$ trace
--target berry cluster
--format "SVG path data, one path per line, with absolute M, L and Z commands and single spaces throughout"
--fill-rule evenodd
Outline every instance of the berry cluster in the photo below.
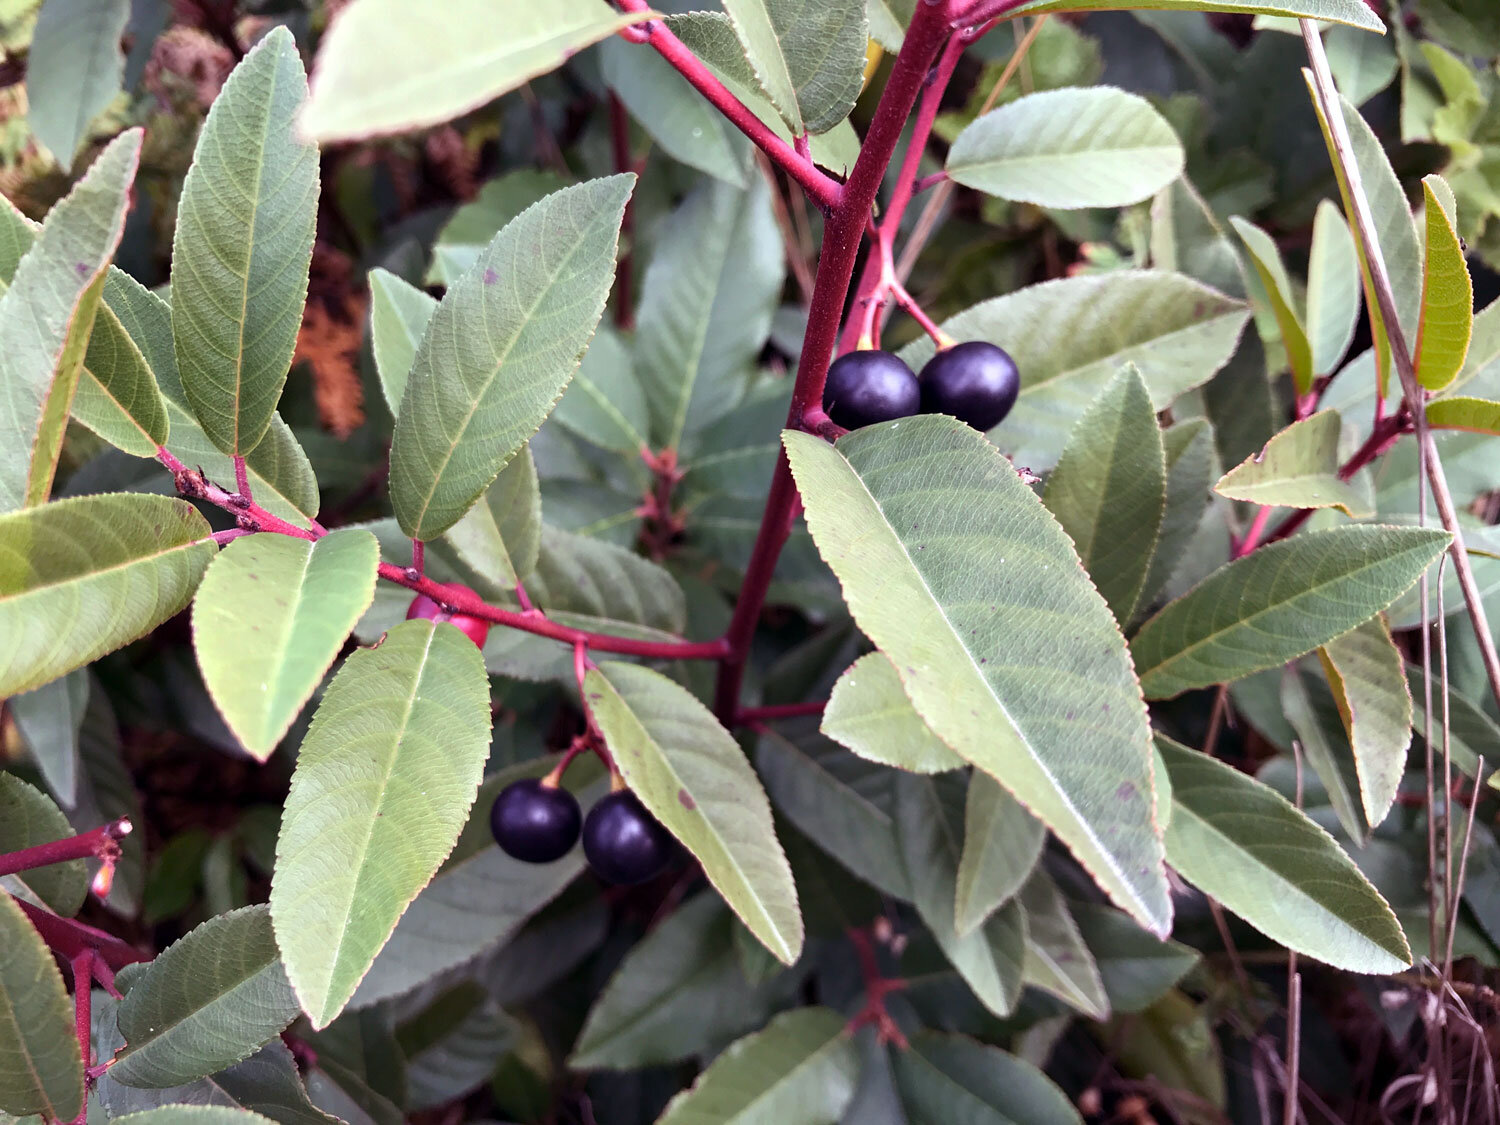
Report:
M 561 787 L 555 775 L 512 783 L 501 792 L 491 809 L 491 830 L 500 848 L 510 857 L 529 863 L 550 863 L 566 855 L 582 835 L 583 851 L 592 870 L 609 884 L 632 885 L 649 881 L 665 870 L 673 855 L 672 838 L 628 789 L 617 789 L 598 801 L 584 819 L 575 796 Z
M 835 423 L 850 430 L 919 413 L 946 413 L 984 433 L 999 423 L 1011 411 L 1021 389 L 1018 368 L 1008 353 L 987 341 L 971 341 L 948 346 L 938 351 L 917 376 L 896 354 L 872 349 L 856 350 L 839 357 L 829 366 L 824 391 L 824 410 Z

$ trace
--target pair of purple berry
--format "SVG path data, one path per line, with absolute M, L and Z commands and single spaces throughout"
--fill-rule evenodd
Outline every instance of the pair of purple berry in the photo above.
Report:
M 598 801 L 584 819 L 576 798 L 550 775 L 546 778 L 518 781 L 504 788 L 491 808 L 491 830 L 498 845 L 508 855 L 520 861 L 541 864 L 557 861 L 569 852 L 581 836 L 586 859 L 593 871 L 608 883 L 631 886 L 651 880 L 665 870 L 674 853 L 672 837 L 629 790 L 619 788 Z
M 985 433 L 1003 420 L 1016 402 L 1020 388 L 1019 370 L 1010 355 L 995 345 L 982 341 L 972 341 L 945 346 L 925 365 L 919 378 L 896 354 L 872 349 L 855 350 L 837 358 L 828 369 L 823 398 L 824 410 L 835 423 L 850 430 L 919 413 L 946 413 Z

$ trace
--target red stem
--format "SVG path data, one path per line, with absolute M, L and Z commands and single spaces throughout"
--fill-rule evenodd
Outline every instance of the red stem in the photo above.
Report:
M 118 858 L 120 852 L 118 841 L 130 833 L 132 826 L 129 818 L 121 818 L 88 832 L 12 852 L 0 854 L 0 876 L 11 875 L 24 871 L 79 859 L 96 858 L 112 861 Z
M 252 500 L 252 494 L 250 489 L 246 459 L 241 456 L 236 456 L 232 459 L 238 493 L 247 501 Z
M 411 568 L 420 575 L 425 572 L 425 544 L 422 540 L 412 539 L 412 557 Z
M 809 411 L 820 409 L 829 356 L 833 353 L 861 239 L 875 199 L 906 122 L 924 88 L 930 68 L 948 37 L 949 2 L 919 2 L 841 199 L 827 221 L 787 423 L 789 428 L 802 429 Z M 723 720 L 735 715 L 747 654 L 781 549 L 790 533 L 797 494 L 784 450 L 779 454 L 764 513 L 725 640 L 730 649 L 721 662 L 716 687 L 715 711 Z
M 751 725 L 772 720 L 819 715 L 823 713 L 827 705 L 827 699 L 804 702 L 741 708 L 736 715 L 736 725 Z
M 1032 0 L 977 0 L 953 15 L 951 24 L 955 28 L 976 28 L 982 24 L 998 19 Z
M 651 20 L 626 29 L 621 36 L 635 42 L 647 42 L 734 125 L 805 190 L 821 209 L 827 211 L 840 203 L 843 192 L 838 182 L 818 169 L 811 159 L 781 139 L 715 77 L 705 64 L 660 20 Z M 651 10 L 647 0 L 619 0 L 619 7 L 625 12 L 643 12 Z
M 92 1068 L 91 1003 L 93 971 L 97 956 L 92 949 L 87 949 L 72 957 L 69 962 L 74 986 L 75 1030 L 79 1045 L 86 1086 L 88 1074 Z M 87 1119 L 87 1088 L 84 1099 L 73 1125 L 84 1125 Z
M 107 968 L 114 970 L 128 964 L 147 961 L 150 957 L 130 945 L 102 931 L 76 921 L 58 916 L 17 898 L 15 900 L 49 948 L 64 958 L 70 960 L 89 949 L 95 952 Z

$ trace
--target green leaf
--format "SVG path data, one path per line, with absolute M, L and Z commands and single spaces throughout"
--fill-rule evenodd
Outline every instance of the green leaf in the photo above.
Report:
M 834 0 L 828 3 L 808 3 L 803 0 L 726 0 L 724 7 L 761 86 L 794 134 L 824 133 L 847 117 L 861 91 L 867 33 L 864 0 Z
M 432 540 L 458 521 L 543 421 L 567 385 L 600 318 L 613 276 L 620 224 L 635 178 L 627 174 L 594 180 L 556 192 L 522 213 L 495 237 L 472 268 L 453 283 L 435 311 L 417 350 L 396 423 L 390 455 L 392 504 L 403 531 L 413 539 Z
M 1112 87 L 1094 86 L 1043 91 L 1024 96 L 983 115 L 963 130 L 949 149 L 946 166 L 949 177 L 957 183 L 1006 199 L 1060 209 L 1125 206 L 1148 198 L 1180 175 L 1184 165 L 1183 148 L 1170 124 L 1142 97 Z
M 1479 433 L 1500 434 L 1500 402 L 1464 396 L 1455 396 L 1439 399 L 1428 404 L 1426 412 L 1429 425 L 1435 428 L 1465 430 Z
M 1237 216 L 1231 216 L 1230 221 L 1246 246 L 1254 269 L 1265 290 L 1274 316 L 1281 333 L 1297 394 L 1306 395 L 1311 391 L 1315 372 L 1308 334 L 1294 306 L 1295 297 L 1278 248 L 1269 235 L 1253 224 Z
M 82 142 L 88 137 L 90 124 L 121 92 L 125 60 L 120 44 L 131 11 L 129 0 L 47 0 L 38 12 L 28 55 L 26 73 L 26 121 L 34 135 L 53 155 L 66 174 Z
M 1426 216 L 1426 256 L 1424 264 L 1420 321 L 1414 346 L 1417 380 L 1427 390 L 1440 390 L 1452 383 L 1464 366 L 1473 330 L 1473 290 L 1464 251 L 1451 219 L 1444 211 L 1434 190 L 1434 184 L 1447 187 L 1439 176 L 1428 176 L 1423 181 Z
M 925 1030 L 912 1038 L 910 1050 L 893 1052 L 892 1067 L 908 1125 L 949 1125 L 961 1121 L 969 1125 L 1081 1125 L 1081 1119 L 1066 1095 L 1040 1070 L 1016 1056 L 963 1036 Z
M 0 894 L 0 946 L 6 953 L 0 960 L 0 1111 L 18 1116 L 39 1113 L 54 1122 L 72 1121 L 83 1104 L 82 1061 L 73 1026 L 73 1011 L 53 956 L 18 905 L 8 895 Z
M 769 802 L 737 743 L 696 698 L 660 673 L 626 663 L 610 663 L 589 672 L 583 685 L 590 709 L 625 780 L 649 811 L 701 861 L 705 875 L 754 935 L 785 964 L 795 963 L 802 949 L 803 927 L 791 872 L 775 836 Z
M 1401 656 L 1382 617 L 1376 616 L 1319 649 L 1319 655 L 1352 748 L 1366 822 L 1372 827 L 1380 825 L 1394 803 L 1405 767 L 1412 726 L 1412 701 Z
M 619 335 L 606 325 L 601 325 L 590 345 L 568 389 L 551 415 L 562 426 L 595 445 L 634 456 L 649 445 L 647 437 L 650 419 L 644 391 L 634 369 L 631 353 Z
M 601 0 L 559 0 L 544 6 L 509 4 L 499 8 L 489 0 L 454 0 L 444 5 L 441 19 L 414 20 L 407 0 L 357 0 L 345 9 L 321 42 L 314 71 L 312 95 L 299 123 L 304 133 L 317 142 L 361 139 L 440 123 L 467 112 L 561 65 L 568 57 L 631 24 L 657 17 L 655 12 L 617 13 Z
M 1336 638 L 1390 605 L 1446 547 L 1451 537 L 1442 530 L 1373 525 L 1354 525 L 1301 534 L 1266 546 L 1215 571 L 1188 594 L 1166 606 L 1142 626 L 1130 646 L 1145 694 L 1152 699 L 1170 698 L 1185 691 L 1229 681 L 1288 662 Z
M 109 1077 L 126 1085 L 152 1087 L 180 1085 L 238 1063 L 290 1024 L 300 1010 L 288 983 L 274 939 L 268 906 L 258 905 L 235 910 L 202 923 L 157 956 L 135 980 L 118 1010 L 118 1024 L 126 1045 L 114 1058 Z
M 207 689 L 231 730 L 253 756 L 263 761 L 279 743 L 336 658 L 348 634 L 373 599 L 379 548 L 372 534 L 362 529 L 345 527 L 315 541 L 280 535 L 256 535 L 234 541 L 211 562 L 195 601 L 192 619 L 194 647 Z
M 1150 246 L 1151 260 L 1155 268 L 1184 274 L 1231 297 L 1243 297 L 1245 290 L 1238 254 L 1213 211 L 1189 180 L 1184 175 L 1166 186 L 1153 201 L 1151 211 Z
M 846 669 L 834 686 L 820 726 L 823 733 L 867 760 L 914 772 L 932 773 L 961 768 L 968 763 L 953 752 L 926 724 L 907 697 L 895 667 L 883 653 L 875 652 L 865 655 Z
M 79 669 L 32 690 L 11 697 L 8 702 L 9 711 L 49 791 L 59 803 L 70 808 L 77 803 L 79 762 L 79 735 L 89 696 L 89 681 L 86 671 Z
M 1072 902 L 1068 907 L 1096 963 L 1108 1000 L 1108 1008 L 1116 1014 L 1140 1012 L 1151 1005 L 1202 960 L 1201 953 L 1177 941 L 1160 939 L 1144 931 L 1119 911 L 1093 904 Z
M 1078 12 L 1145 8 L 1164 10 L 1213 11 L 1326 20 L 1384 34 L 1384 24 L 1362 0 L 1034 0 L 1013 10 L 1014 15 L 1030 15 L 1046 12 Z
M 301 747 L 281 825 L 271 892 L 272 917 L 289 978 L 314 1027 L 325 1027 L 347 1002 L 404 911 L 451 850 L 477 790 L 490 736 L 488 682 L 477 647 L 453 626 L 411 620 L 391 629 L 377 648 L 355 651 L 329 685 Z
M 1274 435 L 1262 450 L 1222 476 L 1213 488 L 1222 496 L 1258 504 L 1308 509 L 1336 507 L 1355 519 L 1374 515 L 1373 497 L 1369 490 L 1347 480 L 1340 473 L 1339 440 L 1343 421 L 1337 411 L 1328 409 L 1296 422 Z
M 1297 734 L 1305 759 L 1321 782 L 1340 825 L 1352 841 L 1361 846 L 1369 839 L 1370 830 L 1362 814 L 1360 792 L 1352 750 L 1341 726 L 1334 696 L 1315 674 L 1305 677 L 1294 663 L 1284 670 L 1280 699 L 1284 715 Z
M 1047 481 L 1042 500 L 1072 540 L 1086 570 L 1122 627 L 1130 621 L 1142 594 L 1164 516 L 1167 489 L 1164 445 L 1148 390 L 1138 369 L 1128 363 L 1095 399 L 1073 429 L 1056 466 Z
M 0 385 L 6 398 L 0 409 L 0 513 L 42 503 L 50 493 L 68 416 L 100 298 L 105 270 L 120 240 L 142 141 L 141 130 L 128 130 L 109 144 L 69 194 L 49 211 L 34 244 L 19 261 L 10 285 L 0 300 L 0 337 L 7 342 L 0 354 Z
M 438 304 L 437 299 L 384 269 L 375 268 L 368 274 L 371 293 L 371 343 L 382 391 L 393 416 L 398 412 L 416 351 Z
M 146 633 L 185 607 L 216 549 L 205 519 L 186 501 L 144 494 L 105 494 L 57 501 L 35 509 L 0 516 L 0 635 L 7 639 L 0 653 L 0 697 L 28 690 L 84 665 Z
M 173 337 L 178 371 L 189 405 L 207 435 L 223 453 L 244 456 L 256 448 L 268 430 L 287 376 L 306 297 L 319 193 L 317 146 L 294 135 L 294 118 L 308 97 L 301 57 L 290 30 L 273 28 L 232 71 L 206 117 L 182 189 L 173 246 L 171 288 Z
M 1046 838 L 1046 828 L 989 775 L 976 771 L 970 778 L 966 799 L 963 848 L 955 880 L 955 926 L 958 936 L 967 936 L 1020 890 L 1040 857 Z
M 871 38 L 886 51 L 898 52 L 904 40 L 904 32 L 914 12 L 915 0 L 868 0 L 867 9 Z
M 1019 901 L 1026 917 L 1027 935 L 1023 974 L 1024 982 L 1051 994 L 1091 1019 L 1105 1019 L 1109 1014 L 1109 1001 L 1098 969 L 1067 904 L 1056 885 L 1044 870 L 1037 869 L 1020 892 Z
M 517 1024 L 476 983 L 464 982 L 445 992 L 418 1014 L 397 1028 L 397 1043 L 406 1059 L 409 1093 L 406 1105 L 413 1110 L 431 1110 L 471 1093 L 493 1075 L 500 1057 L 517 1045 Z
M 1147 715 L 1117 625 L 1080 565 L 1069 540 L 1005 458 L 978 433 L 944 416 L 931 415 L 865 428 L 831 446 L 817 437 L 788 431 L 783 438 L 815 543 L 841 582 L 854 620 L 892 660 L 917 711 L 951 748 L 993 776 L 1063 840 L 1111 897 L 1155 931 L 1167 928 L 1170 909 L 1153 815 Z
M 106 302 L 98 308 L 71 412 L 75 419 L 124 452 L 140 457 L 155 457 L 159 447 L 166 445 L 169 437 L 168 407 L 141 352 Z
M 61 811 L 46 795 L 12 774 L 0 773 L 0 854 L 17 851 L 73 836 L 74 832 Z M 75 915 L 83 904 L 88 891 L 89 875 L 83 859 L 49 865 L 0 877 L 0 888 L 66 918 Z
M 599 623 L 628 623 L 670 634 L 681 634 L 687 620 L 684 594 L 670 572 L 631 551 L 604 541 L 543 526 L 536 568 L 527 580 L 528 592 L 535 603 L 562 620 L 587 618 Z
M 1317 377 L 1335 372 L 1352 341 L 1359 321 L 1361 294 L 1358 278 L 1358 258 L 1354 238 L 1338 207 L 1328 199 L 1319 202 L 1314 221 L 1308 269 L 1306 310 L 1306 333 L 1311 349 L 1311 371 Z M 1349 32 L 1363 40 L 1375 41 L 1373 36 Z
M 1400 63 L 1396 50 L 1387 36 L 1366 34 L 1349 26 L 1341 25 L 1328 28 L 1323 37 L 1331 71 L 1338 89 L 1356 105 L 1361 105 L 1390 85 L 1400 70 Z M 1358 269 L 1352 255 L 1353 246 L 1351 241 L 1351 273 Z
M 158 1108 L 124 1115 L 111 1119 L 133 1125 L 276 1125 L 270 1118 L 248 1110 L 215 1105 L 167 1105 Z
M 446 532 L 444 537 L 461 560 L 498 592 L 513 594 L 515 587 L 529 577 L 538 560 L 542 531 L 541 499 L 536 468 L 529 447 L 523 446 L 519 454 L 509 462 L 473 508 Z
M 772 1020 L 764 1029 L 729 1046 L 691 1086 L 674 1097 L 657 1121 L 657 1125 L 821 1125 L 838 1120 L 853 1095 L 859 1070 L 859 1057 L 843 1016 L 827 1008 L 809 1007 L 784 1012 Z
M 1205 382 L 1231 358 L 1249 314 L 1244 305 L 1181 275 L 1131 269 L 1058 280 L 987 300 L 942 323 L 943 330 L 958 341 L 984 339 L 1005 348 L 1017 362 L 1023 383 L 1020 398 L 1007 419 L 992 431 L 995 442 L 1019 463 L 1039 472 L 1054 465 L 1074 424 L 1125 363 L 1136 364 L 1151 391 L 1153 407 L 1161 411 L 1184 392 Z M 917 371 L 934 353 L 925 335 L 897 353 Z
M 502 174 L 484 183 L 475 199 L 458 207 L 441 229 L 433 249 L 434 256 L 426 280 L 446 286 L 471 267 L 492 239 L 504 226 L 542 198 L 572 184 L 574 180 L 553 170 L 520 168 Z
M 1168 428 L 1163 434 L 1166 469 L 1166 503 L 1155 550 L 1138 605 L 1138 611 L 1150 606 L 1182 559 L 1188 545 L 1201 522 L 1208 503 L 1216 465 L 1212 427 L 1203 419 L 1187 419 Z
M 1474 759 L 1485 758 L 1493 768 L 1500 761 L 1500 726 L 1477 703 L 1450 689 L 1447 702 L 1450 744 L 1456 761 L 1466 755 Z M 1406 664 L 1406 674 L 1413 707 L 1412 733 L 1419 739 L 1425 739 L 1428 726 L 1427 713 L 1427 695 L 1421 663 Z M 1435 668 L 1432 680 L 1433 713 L 1431 720 L 1432 739 L 1440 753 L 1444 710 L 1439 677 Z M 1471 761 L 1466 767 L 1472 771 L 1473 765 Z
M 741 191 L 719 182 L 703 183 L 671 214 L 644 277 L 637 330 L 635 370 L 651 410 L 651 437 L 657 446 L 681 447 L 684 435 L 695 432 L 730 408 L 767 337 L 784 280 L 783 254 L 765 180 L 757 175 L 750 189 Z
M 1410 952 L 1395 915 L 1331 836 L 1269 787 L 1212 758 L 1158 737 L 1158 746 L 1170 771 L 1175 809 L 1166 836 L 1169 862 L 1189 881 L 1277 943 L 1334 966 L 1356 972 L 1390 974 L 1410 965 Z

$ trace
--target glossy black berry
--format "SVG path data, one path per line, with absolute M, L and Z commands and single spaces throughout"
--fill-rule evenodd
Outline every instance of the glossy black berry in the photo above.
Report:
M 518 860 L 531 863 L 550 863 L 564 856 L 580 838 L 581 811 L 576 798 L 565 789 L 544 786 L 539 779 L 526 779 L 507 786 L 495 800 L 490 814 L 492 832 L 497 843 L 506 854 Z
M 605 881 L 622 886 L 646 882 L 661 873 L 673 856 L 673 838 L 651 815 L 632 792 L 620 790 L 603 797 L 591 810 L 583 826 L 583 848 L 590 867 Z
M 917 414 L 921 404 L 921 391 L 916 377 L 905 363 L 892 353 L 876 350 L 857 350 L 839 357 L 829 366 L 823 397 L 824 411 L 840 426 L 852 430 L 876 423 Z
M 941 413 L 953 416 L 982 432 L 988 431 L 1004 419 L 1016 402 L 1020 389 L 1019 370 L 1009 354 L 995 345 L 982 341 L 971 341 L 954 345 L 938 352 L 924 367 L 920 376 L 921 408 L 924 413 Z

